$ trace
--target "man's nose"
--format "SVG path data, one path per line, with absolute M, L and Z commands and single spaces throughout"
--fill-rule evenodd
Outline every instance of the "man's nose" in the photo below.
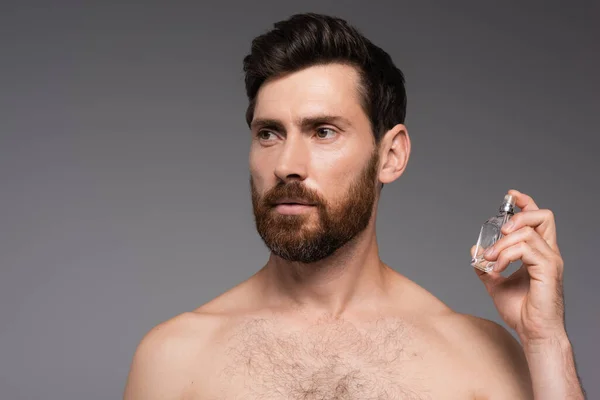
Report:
M 307 173 L 307 166 L 310 157 L 308 145 L 305 141 L 303 135 L 292 135 L 288 135 L 283 146 L 275 168 L 275 175 L 283 182 L 293 179 L 297 179 L 302 180 L 306 179 Z

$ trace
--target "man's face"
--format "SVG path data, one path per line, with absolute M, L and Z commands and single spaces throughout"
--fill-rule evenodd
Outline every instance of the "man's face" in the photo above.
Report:
M 252 141 L 250 153 L 250 180 L 255 221 L 260 236 L 272 253 L 286 260 L 309 263 L 318 261 L 329 256 L 365 229 L 371 218 L 376 195 L 378 164 L 378 154 L 371 131 L 370 122 L 360 106 L 358 88 L 359 76 L 353 67 L 338 64 L 311 67 L 264 83 L 258 94 L 252 125 Z

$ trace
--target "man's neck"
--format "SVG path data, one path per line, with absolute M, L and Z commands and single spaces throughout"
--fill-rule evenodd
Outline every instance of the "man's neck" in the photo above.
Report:
M 268 303 L 304 311 L 310 314 L 325 314 L 335 318 L 341 316 L 348 309 L 359 305 L 363 307 L 375 301 L 386 293 L 386 277 L 391 270 L 379 258 L 377 242 L 373 227 L 369 226 L 366 230 L 326 259 L 310 264 L 287 261 L 273 254 L 258 274 L 259 280 L 264 289 L 263 293 Z

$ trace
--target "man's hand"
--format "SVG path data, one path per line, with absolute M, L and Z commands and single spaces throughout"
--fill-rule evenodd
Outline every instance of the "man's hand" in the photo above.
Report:
M 488 273 L 475 269 L 494 301 L 495 305 L 504 321 L 515 330 L 523 341 L 537 341 L 556 338 L 565 335 L 563 288 L 563 261 L 557 245 L 555 220 L 551 210 L 540 210 L 532 198 L 515 190 L 507 192 L 515 197 L 517 205 L 522 211 L 514 215 L 502 229 L 504 236 L 484 254 L 485 259 L 496 262 L 493 272 Z M 522 261 L 521 267 L 509 277 L 503 277 L 500 273 L 506 269 L 510 263 L 518 260 Z
M 576 373 L 572 351 L 566 332 L 564 316 L 563 273 L 564 264 L 557 244 L 556 227 L 553 213 L 549 210 L 540 210 L 531 197 L 516 190 L 511 190 L 507 193 L 516 197 L 516 204 L 522 211 L 514 215 L 508 223 L 502 227 L 502 232 L 505 236 L 496 242 L 484 255 L 485 259 L 496 262 L 493 272 L 487 273 L 474 268 L 484 284 L 503 320 L 518 333 L 524 348 L 532 378 L 536 399 L 564 399 L 571 398 L 582 399 L 583 395 Z M 510 263 L 521 259 L 522 263 L 519 269 L 507 277 L 500 275 Z

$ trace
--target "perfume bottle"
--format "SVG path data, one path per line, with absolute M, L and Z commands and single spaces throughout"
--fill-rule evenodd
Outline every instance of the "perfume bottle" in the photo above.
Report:
M 484 252 L 490 247 L 494 245 L 503 236 L 501 232 L 501 227 L 514 215 L 515 197 L 511 195 L 507 194 L 504 198 L 497 215 L 489 219 L 482 225 L 475 249 L 471 261 L 472 266 L 486 272 L 492 272 L 495 262 L 488 261 L 483 256 Z

